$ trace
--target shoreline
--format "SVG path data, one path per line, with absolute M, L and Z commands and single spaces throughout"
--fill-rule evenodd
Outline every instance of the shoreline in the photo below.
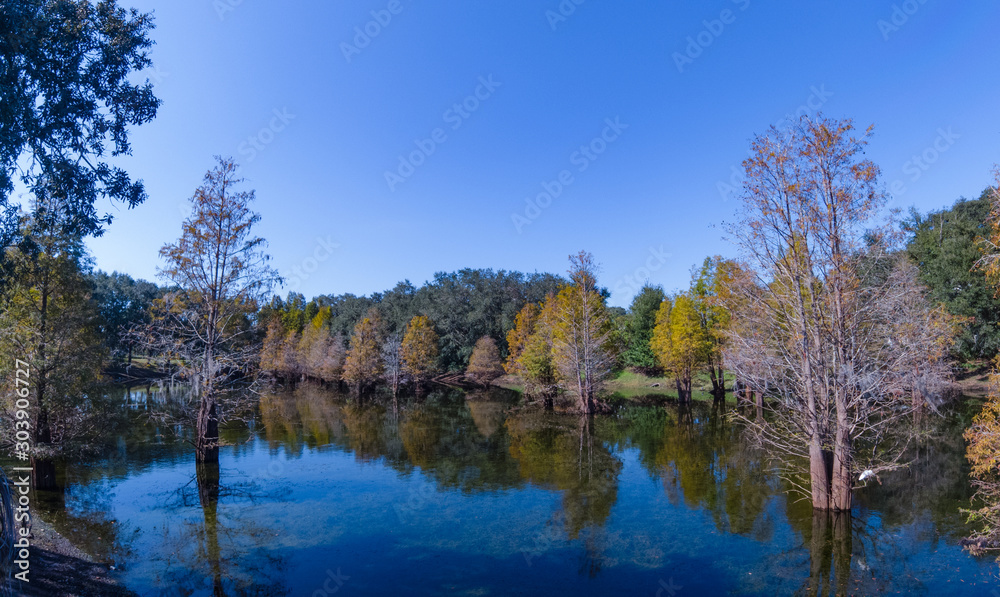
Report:
M 98 562 L 74 545 L 34 512 L 31 521 L 31 547 L 29 584 L 11 578 L 7 584 L 14 594 L 29 597 L 67 597 L 100 596 L 139 597 L 120 584 L 116 573 L 108 565 Z

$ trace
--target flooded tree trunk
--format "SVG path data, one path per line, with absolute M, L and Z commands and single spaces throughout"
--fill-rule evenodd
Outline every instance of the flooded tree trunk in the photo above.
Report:
M 49 458 L 31 456 L 32 478 L 32 488 L 43 490 L 58 490 L 55 473 L 55 463 Z M 51 443 L 51 428 L 49 423 L 48 410 L 44 402 L 45 386 L 44 379 L 36 386 L 36 399 L 39 405 L 35 423 L 34 446 L 44 446 Z
M 822 448 L 820 434 L 814 430 L 809 442 L 810 478 L 810 485 L 813 508 L 819 510 L 828 510 L 830 506 L 830 468 L 827 463 L 826 453 Z
M 675 377 L 675 381 L 678 393 L 678 401 L 682 403 L 689 403 L 691 400 L 691 382 L 690 378 L 683 378 L 679 376 Z
M 218 463 L 219 451 L 219 434 L 217 404 L 214 396 L 203 395 L 196 422 L 196 461 L 200 463 Z
M 846 413 L 844 421 L 838 423 L 835 439 L 831 484 L 832 485 L 831 508 L 836 511 L 850 511 L 852 503 L 852 487 L 853 483 L 852 468 L 852 444 L 847 428 Z

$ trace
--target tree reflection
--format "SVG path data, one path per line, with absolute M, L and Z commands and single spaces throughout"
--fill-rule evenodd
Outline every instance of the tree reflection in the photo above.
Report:
M 244 485 L 227 486 L 221 483 L 219 463 L 197 463 L 192 492 L 190 483 L 175 493 L 174 502 L 167 505 L 173 519 L 195 511 L 196 517 L 187 516 L 179 525 L 166 525 L 163 530 L 163 542 L 170 547 L 163 552 L 162 574 L 158 578 L 161 594 L 184 596 L 210 594 L 214 597 L 254 595 L 285 595 L 289 591 L 284 582 L 286 565 L 285 558 L 274 554 L 268 543 L 279 534 L 258 521 L 248 506 L 254 497 L 252 487 Z M 220 508 L 220 503 L 228 504 L 226 508 Z
M 707 509 L 719 531 L 751 536 L 760 541 L 768 541 L 774 532 L 773 517 L 768 509 L 768 501 L 773 496 L 776 477 L 760 454 L 745 440 L 739 427 L 727 421 L 724 404 L 717 402 L 711 406 L 705 404 L 679 405 L 662 418 L 658 428 L 647 425 L 635 429 L 642 435 L 656 434 L 659 439 L 655 443 L 640 437 L 636 442 L 644 452 L 641 459 L 651 473 L 661 478 L 668 498 L 673 505 Z

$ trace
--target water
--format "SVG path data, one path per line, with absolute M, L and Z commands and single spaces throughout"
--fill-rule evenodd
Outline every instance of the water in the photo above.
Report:
M 633 408 L 616 417 L 580 417 L 520 407 L 513 395 L 499 391 L 474 396 L 448 390 L 397 404 L 358 404 L 318 388 L 302 387 L 294 392 L 264 396 L 255 420 L 226 429 L 219 467 L 195 467 L 191 445 L 149 422 L 125 429 L 112 456 L 87 464 L 65 463 L 61 472 L 65 492 L 39 496 L 56 527 L 91 554 L 117 564 L 126 585 L 142 595 L 653 595 L 660 596 L 875 593 L 993 595 L 998 567 L 991 557 L 975 558 L 962 551 L 958 542 L 968 532 L 958 508 L 970 505 L 961 431 L 967 421 L 958 414 L 925 422 L 926 432 L 910 453 L 914 466 L 859 491 L 853 516 L 814 516 L 807 502 L 793 499 L 789 486 L 742 441 L 738 428 L 710 405 Z M 132 397 L 137 420 L 164 396 L 138 393 Z

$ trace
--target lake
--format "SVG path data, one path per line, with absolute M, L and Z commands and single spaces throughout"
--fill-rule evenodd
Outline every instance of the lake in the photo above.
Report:
M 196 467 L 190 443 L 145 418 L 147 410 L 177 397 L 139 388 L 121 392 L 136 418 L 109 456 L 92 462 L 60 464 L 63 492 L 39 495 L 39 505 L 57 529 L 90 554 L 115 563 L 126 585 L 141 595 L 645 595 L 666 596 L 872 593 L 994 595 L 998 565 L 991 557 L 970 557 L 958 544 L 968 531 L 960 510 L 971 499 L 961 431 L 970 422 L 966 409 L 927 419 L 908 456 L 913 465 L 858 490 L 852 515 L 816 515 L 745 441 L 727 413 L 734 405 L 627 407 L 611 417 L 558 414 L 520 405 L 516 394 L 501 390 L 470 394 L 444 388 L 421 398 L 359 402 L 318 387 L 302 386 L 293 391 L 265 394 L 254 420 L 225 428 L 219 467 Z

